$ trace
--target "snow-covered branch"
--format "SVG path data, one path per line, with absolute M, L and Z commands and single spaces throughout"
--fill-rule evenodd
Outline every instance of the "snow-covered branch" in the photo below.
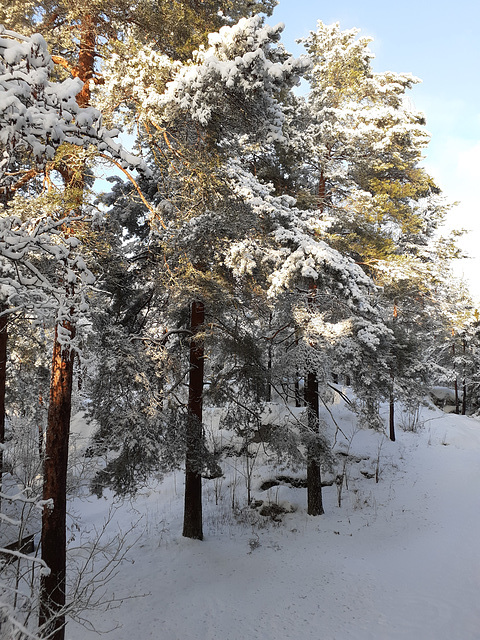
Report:
M 103 127 L 101 113 L 92 107 L 80 108 L 75 99 L 84 84 L 77 77 L 58 82 L 49 79 L 54 66 L 44 38 L 38 33 L 28 37 L 0 28 L 0 193 L 7 190 L 18 181 L 17 159 L 23 154 L 30 156 L 35 166 L 41 169 L 52 159 L 60 145 L 68 143 L 84 147 L 92 145 L 115 158 L 125 167 L 137 167 L 147 171 L 143 161 L 129 153 L 114 139 L 118 134 L 117 130 L 110 131 Z

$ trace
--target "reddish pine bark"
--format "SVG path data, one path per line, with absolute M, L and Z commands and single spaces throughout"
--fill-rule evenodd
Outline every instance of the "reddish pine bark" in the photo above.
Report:
M 188 411 L 186 441 L 184 514 L 183 537 L 203 540 L 202 509 L 202 480 L 200 472 L 200 460 L 203 436 L 202 417 L 202 401 L 204 377 L 204 348 L 202 340 L 197 337 L 204 323 L 205 317 L 204 306 L 202 302 L 194 301 L 191 307 L 191 330 L 192 336 L 190 346 L 190 365 Z
M 85 107 L 89 105 L 91 95 L 90 82 L 94 77 L 94 70 L 96 50 L 96 39 L 95 18 L 92 14 L 88 14 L 82 17 L 81 32 L 80 38 L 81 42 L 79 53 L 78 65 L 76 69 L 76 74 L 84 83 L 82 89 L 75 99 L 80 107 Z
M 43 500 L 53 499 L 53 508 L 44 508 L 42 522 L 41 557 L 50 569 L 50 575 L 41 577 L 39 624 L 48 626 L 43 633 L 53 640 L 64 640 L 65 617 L 62 610 L 65 604 L 66 542 L 66 488 L 73 374 L 74 352 L 59 343 L 56 328 L 52 361 L 52 369 L 45 450 Z M 75 329 L 66 321 L 63 326 L 74 336 Z
M 66 481 L 67 475 L 74 360 L 74 352 L 60 344 L 56 326 L 53 351 L 51 379 L 44 460 L 43 500 L 53 499 L 53 509 L 44 508 L 42 521 L 41 556 L 51 571 L 48 576 L 42 576 L 40 589 L 39 626 L 45 625 L 46 630 L 42 630 L 43 634 L 52 640 L 65 640 L 65 621 L 64 608 L 66 600 Z M 90 89 L 89 80 L 93 78 L 96 43 L 95 21 L 93 15 L 86 15 L 82 18 L 78 65 L 75 70 L 75 75 L 83 81 L 84 85 L 77 97 L 77 102 L 80 107 L 87 107 L 90 99 Z M 77 166 L 73 163 L 59 168 L 66 188 L 74 194 L 75 207 L 81 210 L 85 182 L 84 177 L 84 162 Z M 65 321 L 62 326 L 74 337 L 75 329 L 70 322 Z

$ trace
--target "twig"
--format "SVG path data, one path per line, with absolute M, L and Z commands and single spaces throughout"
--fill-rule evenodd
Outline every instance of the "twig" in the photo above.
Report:
M 164 230 L 167 228 L 162 218 L 158 215 L 158 211 L 151 206 L 147 201 L 143 195 L 137 183 L 131 174 L 117 161 L 113 158 L 106 155 L 102 153 L 97 154 L 104 159 L 113 163 L 116 167 L 122 171 L 131 182 L 134 186 L 140 197 L 142 201 L 147 208 L 155 217 L 160 223 Z

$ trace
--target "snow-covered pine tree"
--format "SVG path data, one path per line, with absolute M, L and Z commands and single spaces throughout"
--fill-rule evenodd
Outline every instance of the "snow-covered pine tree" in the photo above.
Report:
M 97 75 L 94 61 L 98 51 L 98 37 L 103 36 L 107 49 L 112 42 L 130 36 L 140 40 L 155 35 L 155 50 L 186 59 L 191 52 L 193 45 L 198 44 L 205 38 L 207 28 L 217 27 L 244 13 L 251 14 L 260 11 L 270 12 L 275 4 L 268 0 L 261 2 L 212 2 L 199 3 L 195 1 L 184 3 L 139 2 L 133 7 L 124 3 L 81 3 L 74 6 L 63 2 L 45 3 L 37 12 L 36 29 L 40 30 L 54 43 L 55 61 L 71 74 L 86 81 L 78 98 L 81 105 L 87 104 L 91 82 L 102 82 Z M 124 60 L 131 61 L 131 51 L 120 42 L 119 50 L 125 55 Z M 67 52 L 75 51 L 77 42 L 81 42 L 78 58 L 71 59 Z M 13 12 L 11 16 L 19 16 Z
M 223 27 L 218 34 L 209 35 L 209 48 L 200 49 L 190 63 L 171 62 L 150 47 L 140 47 L 128 66 L 120 59 L 113 59 L 107 74 L 106 95 L 113 95 L 117 101 L 123 90 L 130 104 L 136 104 L 138 122 L 156 158 L 158 189 L 154 202 L 158 207 L 149 214 L 152 231 L 150 250 L 156 250 L 165 262 L 173 300 L 180 305 L 192 304 L 190 330 L 196 337 L 192 345 L 193 372 L 200 372 L 203 360 L 200 331 L 204 332 L 203 306 L 207 305 L 207 315 L 222 306 L 226 308 L 235 297 L 230 271 L 224 264 L 229 247 L 236 239 L 258 235 L 257 215 L 245 202 L 232 160 L 251 141 L 259 142 L 281 136 L 282 115 L 278 100 L 281 92 L 294 84 L 305 63 L 295 61 L 276 45 L 282 28 L 263 26 L 261 18 L 243 19 L 232 27 Z M 200 491 L 201 479 L 197 460 L 190 464 L 187 456 L 187 467 L 192 468 L 192 501 L 186 505 L 184 535 L 200 538 Z M 190 375 L 190 408 L 192 439 L 198 441 L 190 451 L 201 449 L 200 400 L 203 388 L 203 376 Z M 120 76 L 122 80 L 121 88 L 116 80 Z M 252 122 L 257 123 L 254 136 Z
M 479 373 L 480 369 L 479 363 L 480 347 L 480 326 L 478 309 L 472 309 L 472 316 L 466 327 L 464 344 L 465 350 L 464 354 L 465 360 L 465 368 L 467 375 L 465 379 L 464 400 L 462 407 L 465 406 L 465 413 L 473 414 L 478 417 L 480 406 L 480 377 Z
M 77 141 L 80 134 L 97 141 L 100 129 L 87 117 L 82 125 L 75 123 L 73 119 L 78 110 L 73 96 L 80 89 L 76 81 L 53 84 L 48 81 L 51 65 L 43 38 L 37 35 L 29 39 L 7 30 L 3 29 L 0 45 L 0 65 L 2 76 L 0 91 L 3 106 L 0 121 L 2 129 L 1 143 L 2 159 L 0 170 L 0 196 L 4 207 L 1 232 L 2 262 L 2 361 L 6 361 L 7 323 L 9 315 L 21 309 L 44 306 L 47 298 L 55 291 L 55 286 L 46 278 L 42 278 L 30 256 L 48 245 L 47 255 L 55 255 L 56 249 L 50 239 L 46 242 L 46 235 L 58 232 L 53 223 L 23 224 L 20 218 L 22 209 L 19 199 L 13 200 L 14 196 L 27 188 L 28 182 L 52 160 L 56 149 L 68 140 Z M 6 369 L 1 367 L 1 394 L 3 407 L 6 385 Z M 64 120 L 59 119 L 63 109 L 65 115 Z M 30 201 L 31 210 L 35 209 Z
M 296 208 L 294 199 L 289 196 L 274 196 L 272 185 L 264 185 L 250 172 L 238 166 L 235 174 L 242 185 L 242 191 L 261 220 L 268 221 L 268 243 L 264 238 L 261 245 L 250 239 L 234 243 L 230 250 L 229 262 L 237 277 L 257 270 L 267 272 L 268 290 L 276 309 L 281 309 L 281 325 L 290 329 L 289 351 L 277 349 L 278 366 L 284 380 L 290 370 L 292 379 L 298 369 L 304 379 L 312 372 L 309 400 L 311 410 L 309 424 L 299 425 L 312 463 L 328 456 L 328 443 L 319 428 L 317 407 L 318 391 L 313 390 L 320 381 L 325 387 L 331 374 L 330 366 L 337 371 L 351 376 L 360 395 L 367 396 L 375 392 L 378 381 L 386 375 L 385 355 L 388 351 L 391 333 L 385 326 L 375 302 L 376 288 L 371 280 L 351 258 L 342 255 L 321 238 L 317 210 L 303 210 Z M 318 493 L 320 485 L 316 468 L 316 489 L 311 485 L 312 500 L 317 514 L 321 511 Z M 377 372 L 366 376 L 363 367 L 371 361 L 371 371 Z
M 390 313 L 395 306 L 395 276 L 399 281 L 398 292 L 405 287 L 405 281 L 412 277 L 410 302 L 418 300 L 416 314 L 422 314 L 421 282 L 415 280 L 415 272 L 426 272 L 433 255 L 428 246 L 444 217 L 447 208 L 438 188 L 421 165 L 422 153 L 429 141 L 424 115 L 416 110 L 407 96 L 407 90 L 419 81 L 410 74 L 389 72 L 374 73 L 371 64 L 373 56 L 368 46 L 371 39 L 358 37 L 358 29 L 341 31 L 338 24 L 327 26 L 319 22 L 316 30 L 303 40 L 312 63 L 308 78 L 312 87 L 307 102 L 301 105 L 299 127 L 292 118 L 291 155 L 299 160 L 299 146 L 306 150 L 302 164 L 303 172 L 296 172 L 296 183 L 311 193 L 302 199 L 309 208 L 316 202 L 320 213 L 319 220 L 330 245 L 353 258 L 378 284 L 384 288 L 385 320 L 398 329 L 398 317 Z M 399 367 L 383 381 L 382 388 L 391 388 L 391 398 L 402 385 Z M 397 357 L 392 353 L 389 357 L 393 367 Z M 416 369 L 421 368 L 420 357 Z
M 130 186 L 119 182 L 103 203 L 108 207 L 98 234 L 104 245 L 104 251 L 96 257 L 97 286 L 92 304 L 92 327 L 86 347 L 93 362 L 86 380 L 86 391 L 90 399 L 89 415 L 98 425 L 89 454 L 105 457 L 105 465 L 93 480 L 94 491 L 99 495 L 109 486 L 119 495 L 132 494 L 155 474 L 177 465 L 182 441 L 182 421 L 166 421 L 174 415 L 168 410 L 168 389 L 181 381 L 186 372 L 181 363 L 181 355 L 188 332 L 180 327 L 167 330 L 166 313 L 168 290 L 163 275 L 164 262 L 149 247 L 149 229 L 145 206 L 132 196 Z M 148 184 L 140 179 L 139 184 L 148 197 Z
M 341 314 L 342 321 L 347 320 L 349 338 L 344 340 L 345 349 L 355 353 L 353 358 L 359 369 L 364 365 L 366 352 L 378 364 L 378 346 L 389 341 L 389 335 L 372 306 L 367 302 L 369 281 L 358 267 L 325 244 L 315 239 L 319 231 L 316 214 L 312 215 L 293 209 L 293 199 L 286 197 L 273 198 L 270 188 L 263 185 L 243 165 L 251 166 L 252 146 L 258 142 L 260 131 L 256 130 L 256 141 L 251 139 L 251 118 L 258 115 L 258 90 L 267 82 L 278 86 L 290 62 L 281 50 L 273 57 L 271 48 L 268 57 L 248 43 L 246 52 L 238 51 L 244 44 L 238 33 L 242 28 L 254 41 L 257 37 L 264 46 L 268 44 L 266 28 L 254 33 L 251 22 L 241 21 L 237 27 L 222 30 L 218 36 L 212 36 L 210 49 L 199 52 L 196 65 L 181 68 L 163 95 L 153 90 L 144 95 L 142 106 L 148 105 L 152 127 L 165 136 L 166 123 L 177 123 L 179 114 L 204 127 L 205 143 L 197 147 L 224 162 L 233 156 L 236 160 L 230 159 L 230 188 L 254 214 L 256 232 L 246 235 L 236 220 L 236 227 L 228 231 L 227 262 L 237 278 L 257 268 L 264 271 L 267 267 L 274 270 L 271 291 L 283 288 L 273 283 L 289 281 L 289 287 L 300 272 L 303 280 L 323 277 L 336 292 L 341 291 L 348 312 L 346 317 Z M 205 252 L 205 238 L 211 238 L 210 224 L 215 223 L 215 239 L 210 240 L 212 248 L 226 252 L 218 240 L 225 241 L 217 230 L 225 228 L 225 211 L 218 200 L 213 207 L 205 196 L 204 201 L 212 208 L 207 218 L 189 212 L 186 221 L 189 225 L 177 227 L 178 239 L 188 229 L 188 243 L 180 245 L 188 248 L 196 278 L 200 277 L 203 289 L 215 272 L 221 274 L 212 266 L 219 261 Z M 260 105 L 266 116 L 260 123 L 265 125 L 264 144 L 282 140 L 283 107 L 267 94 Z M 157 221 L 158 238 L 167 237 L 172 225 L 163 208 L 161 220 Z M 221 125 L 217 119 L 219 104 L 212 86 L 213 80 L 218 88 L 225 86 Z M 367 383 L 362 371 L 357 373 L 358 385 L 375 394 L 374 374 Z M 239 80 L 245 83 L 240 87 L 244 114 L 229 110 L 231 97 L 236 107 L 239 100 Z M 177 171 L 182 164 L 179 159 L 183 153 L 187 158 L 187 145 L 175 147 Z M 184 206 L 182 200 L 169 199 L 176 207 L 176 225 Z M 254 74 L 250 81 L 257 91 L 253 100 L 244 74 Z M 142 96 L 143 89 L 127 79 L 125 84 Z M 375 375 L 380 376 L 385 367 L 377 367 Z M 249 127 L 245 127 L 245 116 L 250 118 Z M 352 370 L 356 364 L 349 363 Z M 350 323 L 352 313 L 355 319 Z
M 453 391 L 453 404 L 455 413 L 465 415 L 469 404 L 471 404 L 470 410 L 475 410 L 475 398 L 478 394 L 477 358 L 478 312 L 464 282 L 455 278 L 449 264 L 450 260 L 448 243 L 444 242 L 438 252 L 439 266 L 434 293 L 437 303 L 436 326 L 433 332 L 435 339 L 431 346 L 431 352 L 435 365 L 432 371 L 434 385 L 446 386 Z
M 54 166 L 70 178 L 65 199 L 45 196 L 33 200 L 20 196 L 27 182 L 53 162 L 57 151 L 63 145 L 87 146 L 92 144 L 113 155 L 117 162 L 132 162 L 132 157 L 123 152 L 110 133 L 101 126 L 100 115 L 97 110 L 81 108 L 76 100 L 84 85 L 80 79 L 69 79 L 56 83 L 50 80 L 53 64 L 42 35 L 35 34 L 29 38 L 4 29 L 0 41 L 0 62 L 2 69 L 1 98 L 5 107 L 1 112 L 3 158 L 0 169 L 0 188 L 8 205 L 1 226 L 1 249 L 3 261 L 14 265 L 14 277 L 6 273 L 2 284 L 8 288 L 8 305 L 4 305 L 4 315 L 26 306 L 44 312 L 49 308 L 55 315 L 55 337 L 46 449 L 44 493 L 47 499 L 54 498 L 54 508 L 44 511 L 42 538 L 42 557 L 52 571 L 42 577 L 40 625 L 50 627 L 56 638 L 64 637 L 64 614 L 59 614 L 65 603 L 65 486 L 70 414 L 71 378 L 75 349 L 74 340 L 78 318 L 85 310 L 84 287 L 92 282 L 92 277 L 78 251 L 80 243 L 72 231 L 82 218 L 77 174 L 74 167 L 64 168 L 61 161 Z M 36 209 L 35 217 L 25 217 L 26 212 Z
M 313 65 L 308 75 L 311 86 L 308 102 L 311 121 L 305 128 L 306 156 L 310 183 L 324 206 L 325 217 L 329 217 L 331 231 L 338 248 L 354 256 L 366 266 L 382 257 L 396 252 L 400 238 L 404 247 L 413 237 L 418 245 L 431 235 L 443 218 L 446 209 L 435 198 L 440 191 L 421 165 L 422 153 L 429 141 L 424 115 L 413 107 L 406 91 L 420 81 L 410 74 L 389 72 L 375 73 L 371 66 L 372 54 L 368 46 L 371 38 L 358 38 L 358 28 L 342 32 L 338 24 L 327 26 L 319 22 L 316 31 L 303 41 Z

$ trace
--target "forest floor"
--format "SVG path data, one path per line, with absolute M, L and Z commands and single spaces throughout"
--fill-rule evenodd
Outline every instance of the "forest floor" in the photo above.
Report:
M 112 629 L 105 637 L 114 640 L 426 640 L 480 640 L 480 421 L 423 408 L 417 433 L 398 429 L 395 444 L 380 434 L 353 428 L 354 417 L 341 405 L 336 405 L 334 416 L 344 435 L 337 431 L 337 449 L 349 454 L 338 459 L 345 462 L 346 479 L 339 508 L 337 485 L 323 488 L 325 515 L 314 517 L 306 515 L 306 489 L 293 487 L 287 482 L 262 490 L 261 484 L 288 472 L 265 464 L 259 455 L 253 471 L 253 498 L 295 510 L 276 521 L 247 506 L 244 472 L 241 458 L 229 460 L 224 478 L 204 482 L 204 542 L 182 539 L 182 473 L 169 474 L 156 486 L 140 492 L 134 500 L 115 503 L 106 537 L 118 531 L 129 549 L 116 574 L 106 585 L 106 599 L 115 598 L 117 606 L 105 612 L 98 609 L 84 613 L 91 630 L 69 621 L 66 637 L 72 640 L 93 640 L 101 632 Z M 72 529 L 72 537 L 84 538 L 101 528 L 113 501 L 107 493 L 104 498 L 85 497 L 74 500 L 70 510 L 79 519 L 80 531 Z M 80 433 L 84 429 L 79 416 L 74 424 Z

